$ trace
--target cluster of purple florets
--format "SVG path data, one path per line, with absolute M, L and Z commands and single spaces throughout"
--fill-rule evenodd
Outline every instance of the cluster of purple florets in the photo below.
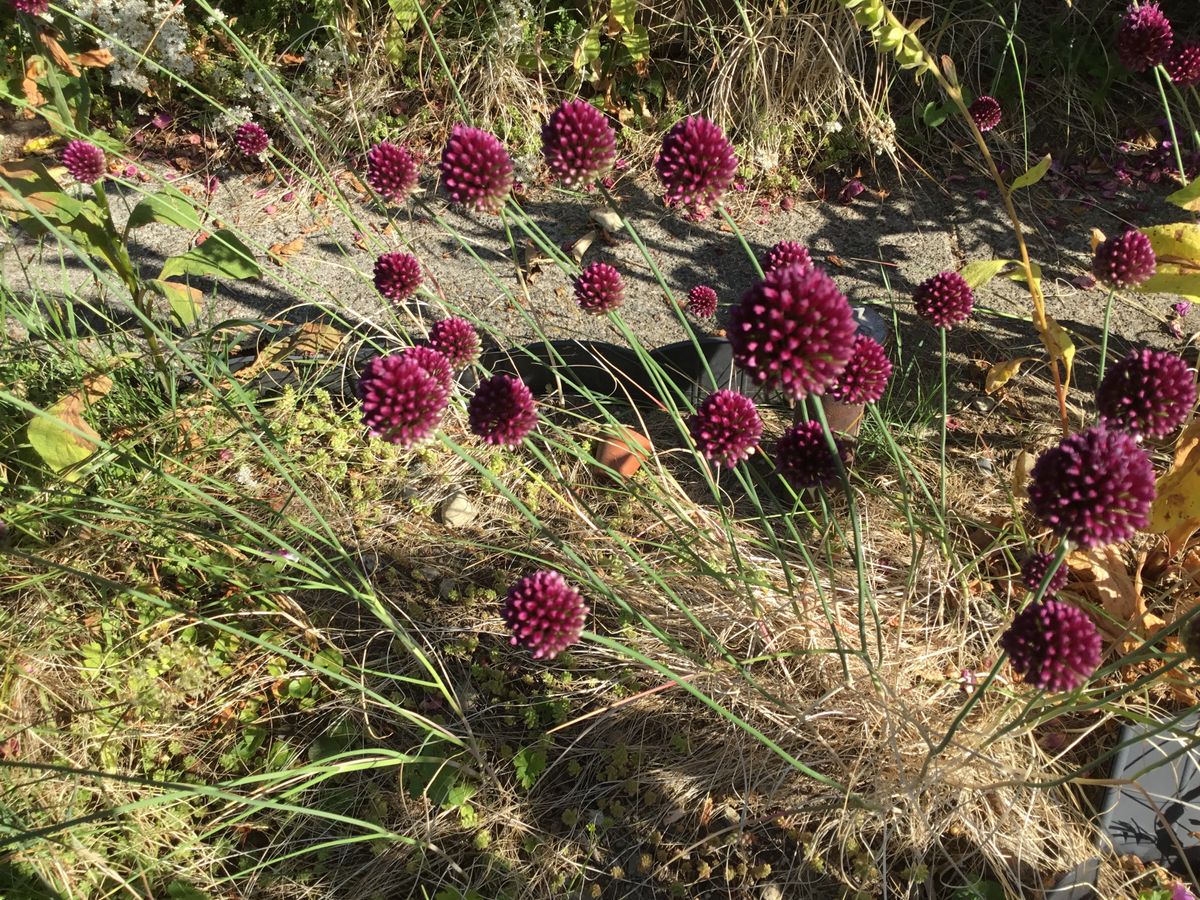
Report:
M 71 140 L 62 153 L 62 163 L 72 177 L 81 183 L 93 184 L 102 180 L 106 172 L 105 152 L 95 145 L 83 140 Z
M 748 458 L 757 449 L 763 428 L 763 422 L 753 401 L 744 395 L 728 390 L 719 390 L 708 396 L 687 423 L 700 455 L 717 464 L 731 466 Z
M 614 310 L 624 303 L 624 282 L 618 270 L 612 265 L 601 262 L 594 262 L 584 268 L 574 282 L 574 295 L 579 308 L 585 312 L 597 315 Z
M 1072 690 L 1083 685 L 1100 663 L 1102 646 L 1101 637 L 1090 617 L 1078 608 L 1050 599 L 1025 607 L 1001 638 L 1000 645 L 1008 655 L 1011 666 L 1028 684 L 1041 689 L 1055 692 Z
M 1132 352 L 1108 369 L 1097 391 L 1097 409 L 1104 423 L 1109 427 L 1152 438 L 1163 438 L 1182 425 L 1194 408 L 1197 400 L 1196 374 L 1181 357 L 1171 353 L 1146 348 Z

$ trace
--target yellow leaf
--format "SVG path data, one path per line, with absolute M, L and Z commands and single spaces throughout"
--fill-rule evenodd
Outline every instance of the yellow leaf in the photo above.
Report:
M 1034 458 L 1026 449 L 1022 449 L 1018 455 L 1014 464 L 1011 484 L 1011 488 L 1014 499 L 1019 501 L 1027 498 L 1027 487 L 1032 467 L 1034 463 Z
M 1106 240 L 1105 234 L 1097 228 L 1092 228 L 1090 235 L 1091 252 L 1094 254 L 1098 246 Z
M 1148 531 L 1167 535 L 1171 556 L 1183 548 L 1193 533 L 1200 529 L 1200 420 L 1197 420 L 1179 436 L 1173 467 L 1158 479 L 1156 499 L 1152 507 Z
M 73 77 L 79 77 L 81 73 L 72 60 L 63 49 L 54 36 L 45 31 L 41 31 L 38 35 L 41 42 L 45 46 L 56 65 Z
M 1022 364 L 1033 359 L 1029 357 L 1021 357 L 1000 362 L 991 366 L 987 372 L 984 389 L 987 394 L 993 393 L 1017 375 Z
M 1060 324 L 1053 318 L 1046 316 L 1046 329 L 1043 335 L 1043 340 L 1053 359 L 1062 361 L 1065 368 L 1064 389 L 1070 383 L 1076 349 L 1070 338 Z
M 1141 293 L 1173 293 L 1200 300 L 1200 224 L 1176 223 L 1168 225 L 1144 228 L 1141 232 L 1149 238 L 1157 259 L 1156 273 L 1134 289 Z

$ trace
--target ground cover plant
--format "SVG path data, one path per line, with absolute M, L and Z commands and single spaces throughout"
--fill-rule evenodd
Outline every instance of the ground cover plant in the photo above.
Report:
M 1006 257 L 973 259 L 869 303 L 891 333 L 874 336 L 829 269 L 797 240 L 753 247 L 735 210 L 745 159 L 715 116 L 728 82 L 669 121 L 640 158 L 612 96 L 666 9 L 615 3 L 600 12 L 591 67 L 606 87 L 547 106 L 524 136 L 538 151 L 537 178 L 467 94 L 480 87 L 443 52 L 430 6 L 391 3 L 426 51 L 413 71 L 444 79 L 452 122 L 436 147 L 337 123 L 232 18 L 207 4 L 128 6 L 124 30 L 107 21 L 116 6 L 6 0 L 26 60 L 9 101 L 50 132 L 0 167 L 0 206 L 23 268 L 4 268 L 0 400 L 4 677 L 0 684 L 0 887 L 11 897 L 1035 897 L 1082 860 L 1099 853 L 1102 897 L 1184 897 L 1196 873 L 1132 866 L 1095 848 L 1094 814 L 1128 721 L 1195 743 L 1200 494 L 1195 353 L 1109 339 L 1115 299 L 1172 305 L 1176 324 L 1200 291 L 1197 47 L 1154 2 L 1114 10 L 1107 46 L 1162 105 L 1163 124 L 1128 181 L 1158 185 L 1170 222 L 1077 236 L 1105 293 L 1099 339 L 1080 343 L 1050 313 L 1021 198 L 1073 175 L 1003 136 L 1019 109 L 988 93 L 936 45 L 943 32 L 880 0 L 828 3 L 846 39 L 897 78 L 918 78 L 913 108 L 961 145 L 960 165 L 986 169 L 1007 220 Z M 990 360 L 987 390 L 1019 392 L 1029 419 L 1012 425 L 1011 471 L 981 487 L 980 468 L 949 452 L 964 418 L 950 408 L 954 335 L 984 314 L 983 291 L 1002 278 L 1022 284 L 1041 356 Z M 201 158 L 355 228 L 340 264 L 379 295 L 367 316 L 295 265 L 303 239 L 265 245 L 213 211 L 222 179 Z M 111 89 L 164 81 L 217 124 L 182 157 L 201 176 L 186 180 L 131 153 Z M 629 212 L 634 189 L 652 191 L 663 216 L 695 230 L 710 224 L 755 275 L 736 297 L 664 275 L 662 242 L 648 239 Z M 157 14 L 185 34 L 204 29 L 265 99 L 252 110 L 231 109 L 191 67 L 139 31 Z M 606 325 L 609 343 L 574 341 L 532 310 L 529 287 L 547 271 L 562 276 L 561 304 Z M 531 340 L 516 341 L 443 286 L 453 253 L 502 300 Z M 289 299 L 289 312 L 264 321 L 206 315 L 243 281 L 266 282 Z M 662 349 L 632 324 L 636 281 L 646 282 L 685 340 Z M 588 209 L 596 229 L 566 246 L 550 237 L 535 182 L 554 202 Z M 286 8 L 279 27 L 320 30 L 364 12 L 317 7 L 308 19 Z M 445 255 L 419 255 L 407 237 L 420 219 L 440 229 Z M 754 55 L 800 23 L 787 19 L 730 50 Z M 936 334 L 936 359 L 904 340 L 913 327 Z M 154 231 L 177 250 L 149 254 L 139 236 Z M 733 3 L 738 19 L 753 26 L 762 10 Z M 502 235 L 507 255 L 487 250 L 483 234 Z M 636 269 L 614 251 L 621 241 L 636 249 Z M 866 188 L 847 170 L 847 200 Z

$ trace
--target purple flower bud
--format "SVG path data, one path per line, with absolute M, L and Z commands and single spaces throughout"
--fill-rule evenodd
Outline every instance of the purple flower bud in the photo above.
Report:
M 1043 552 L 1034 552 L 1029 555 L 1022 564 L 1021 573 L 1023 583 L 1031 591 L 1036 591 L 1040 586 L 1055 558 L 1054 554 Z M 1051 578 L 1044 595 L 1051 598 L 1065 587 L 1069 576 L 1066 566 L 1060 564 Z
M 259 124 L 252 122 L 247 122 L 239 125 L 234 134 L 234 140 L 240 151 L 246 156 L 256 158 L 262 155 L 268 148 L 270 144 L 270 139 L 266 131 Z
M 429 337 L 430 345 L 444 355 L 454 368 L 462 368 L 472 363 L 478 358 L 481 348 L 481 341 L 473 325 L 464 318 L 452 317 L 434 323 L 430 328 Z
M 1102 646 L 1100 635 L 1091 619 L 1081 610 L 1055 600 L 1047 600 L 1029 606 L 1019 614 L 1001 638 L 1000 645 L 1008 655 L 1013 670 L 1022 676 L 1028 685 L 1054 692 L 1072 690 L 1085 683 L 1100 663 Z
M 382 141 L 370 150 L 367 157 L 368 167 L 367 179 L 369 184 L 379 195 L 392 202 L 402 202 L 416 189 L 418 177 L 417 165 L 410 152 L 403 146 L 386 141 Z
M 1071 435 L 1039 457 L 1032 470 L 1028 494 L 1030 511 L 1057 534 L 1085 549 L 1126 540 L 1148 524 L 1150 507 L 1156 492 L 1153 466 L 1146 453 L 1130 435 L 1100 425 L 1078 434 Z
M 1093 273 L 1099 281 L 1112 288 L 1127 288 L 1142 284 L 1156 273 L 1156 257 L 1149 238 L 1141 232 L 1131 228 L 1122 234 L 1105 240 L 1096 247 L 1093 260 Z
M 691 116 L 677 122 L 665 137 L 655 166 L 656 171 L 666 190 L 665 200 L 671 205 L 683 205 L 697 221 L 705 218 L 731 184 L 737 169 L 738 161 L 731 144 L 718 126 L 703 116 Z
M 748 373 L 756 383 L 770 389 L 779 388 L 789 399 L 798 400 L 810 394 L 822 394 L 840 375 L 850 360 L 857 323 L 847 299 L 823 271 L 797 264 L 768 272 L 764 279 L 747 290 L 731 313 L 728 335 L 736 363 Z
M 429 437 L 440 424 L 448 404 L 450 388 L 448 382 L 429 372 L 418 357 L 406 352 L 398 354 L 376 357 L 369 362 L 361 375 L 358 388 L 364 422 L 371 435 L 408 448 Z
M 690 290 L 687 297 L 687 310 L 699 318 L 709 318 L 715 315 L 718 305 L 718 297 L 714 289 L 706 285 L 697 285 Z
M 1195 375 L 1182 358 L 1172 353 L 1147 348 L 1133 352 L 1109 368 L 1097 391 L 1097 409 L 1107 426 L 1154 438 L 1164 437 L 1182 424 L 1194 407 L 1197 399 Z
M 444 149 L 439 168 L 445 189 L 453 201 L 487 212 L 497 213 L 512 190 L 514 178 L 512 162 L 502 143 L 491 133 L 462 124 L 456 124 Z
M 979 131 L 985 133 L 991 131 L 1000 123 L 1002 116 L 1002 110 L 998 101 L 993 97 L 985 95 L 975 100 L 967 110 Z
M 616 156 L 616 140 L 615 133 L 606 116 L 590 103 L 580 99 L 562 102 L 542 128 L 543 155 L 552 174 L 568 187 L 582 186 L 606 175 L 612 167 Z
M 1200 86 L 1200 43 L 1194 42 L 1189 42 L 1177 46 L 1170 58 L 1166 61 L 1165 66 L 1168 75 L 1173 83 L 1179 87 L 1193 87 Z
M 102 149 L 84 140 L 71 140 L 62 153 L 62 163 L 73 178 L 82 183 L 93 184 L 102 180 L 106 172 L 105 155 Z
M 508 592 L 501 615 L 513 632 L 510 642 L 530 650 L 535 659 L 552 659 L 580 638 L 589 610 L 580 594 L 557 571 L 541 570 L 519 580 Z
M 1143 72 L 1165 62 L 1170 58 L 1174 37 L 1170 22 L 1160 10 L 1158 2 L 1144 0 L 1138 5 L 1130 4 L 1123 17 L 1116 36 L 1116 49 L 1123 64 L 1133 72 Z
M 775 461 L 778 472 L 796 491 L 830 484 L 838 478 L 839 460 L 832 452 L 827 441 L 826 433 L 818 421 L 813 420 L 803 423 L 799 423 L 786 430 L 776 444 Z M 842 441 L 835 439 L 841 461 L 844 465 L 845 448 Z
M 972 313 L 974 302 L 973 291 L 963 277 L 956 272 L 942 272 L 923 282 L 914 293 L 914 306 L 918 315 L 936 327 L 949 329 L 967 320 Z
M 581 309 L 588 313 L 599 314 L 613 310 L 621 306 L 624 301 L 624 286 L 623 281 L 617 269 L 610 265 L 602 262 L 594 262 L 587 266 L 574 281 L 574 292 L 576 301 Z
M 518 446 L 536 426 L 538 419 L 535 400 L 529 388 L 518 378 L 505 374 L 498 374 L 479 383 L 467 407 L 470 431 L 488 444 L 513 447 Z
M 893 366 L 881 344 L 865 334 L 856 334 L 853 339 L 852 354 L 847 366 L 829 389 L 830 396 L 844 404 L 875 403 L 882 397 L 893 370 Z
M 413 295 L 423 281 L 420 263 L 412 254 L 391 252 L 380 255 L 374 265 L 374 283 L 377 290 L 381 295 L 395 303 L 401 303 Z
M 768 272 L 791 265 L 799 265 L 806 269 L 814 268 L 808 249 L 798 242 L 793 241 L 781 240 L 771 247 L 761 262 L 764 272 Z
M 757 448 L 763 429 L 763 422 L 753 401 L 744 395 L 728 390 L 719 390 L 708 396 L 688 420 L 688 427 L 700 453 L 707 459 L 720 465 L 731 466 L 749 457 Z

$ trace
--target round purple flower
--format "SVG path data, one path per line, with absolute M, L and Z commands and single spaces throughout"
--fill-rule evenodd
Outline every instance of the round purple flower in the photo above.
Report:
M 1143 1 L 1138 5 L 1130 4 L 1123 17 L 1116 36 L 1116 49 L 1123 64 L 1133 72 L 1143 72 L 1167 61 L 1170 57 L 1174 38 L 1170 22 L 1161 11 L 1158 2 Z
M 857 325 L 849 303 L 830 278 L 821 270 L 797 264 L 773 270 L 745 293 L 731 313 L 728 335 L 736 363 L 746 371 L 756 383 L 770 389 L 778 387 L 789 399 L 798 400 L 811 393 L 820 395 L 843 372 L 852 354 L 853 338 Z
M 464 318 L 452 317 L 437 321 L 430 327 L 429 336 L 430 345 L 445 356 L 454 368 L 462 368 L 472 363 L 478 358 L 481 348 L 481 341 L 473 325 Z
M 95 145 L 83 140 L 71 140 L 62 153 L 62 163 L 73 178 L 82 183 L 93 184 L 102 180 L 106 172 L 105 155 L 103 150 Z
M 519 580 L 508 592 L 501 615 L 514 633 L 509 643 L 529 649 L 535 659 L 552 659 L 580 638 L 589 610 L 580 594 L 559 573 L 548 570 L 540 570 Z
M 613 310 L 621 306 L 624 301 L 624 284 L 619 272 L 615 267 L 603 262 L 595 262 L 588 265 L 574 280 L 574 292 L 576 301 L 580 308 L 586 312 L 600 314 Z
M 444 149 L 439 167 L 445 188 L 452 200 L 486 212 L 498 212 L 512 189 L 514 178 L 512 162 L 503 144 L 491 133 L 459 123 L 455 125 Z
M 709 318 L 715 315 L 718 305 L 718 297 L 714 289 L 706 285 L 697 285 L 690 290 L 687 296 L 687 310 L 699 318 Z
M 985 95 L 979 97 L 969 106 L 968 111 L 977 128 L 984 133 L 991 131 L 1001 122 L 1002 110 L 998 101 L 993 97 Z
M 488 444 L 515 447 L 535 428 L 538 418 L 535 401 L 531 391 L 521 379 L 505 374 L 498 374 L 479 383 L 467 407 L 470 431 Z
M 839 471 L 839 456 L 844 465 L 845 446 L 841 440 L 835 439 L 838 450 L 838 457 L 834 456 L 828 444 L 826 433 L 817 420 L 795 424 L 785 431 L 776 444 L 775 461 L 777 470 L 796 491 L 829 484 L 837 479 Z
M 13 0 L 13 5 L 17 11 L 32 15 L 40 15 L 48 12 L 48 0 Z
M 672 205 L 678 204 L 687 208 L 696 219 L 704 219 L 732 183 L 738 164 L 733 148 L 721 129 L 713 122 L 701 116 L 691 116 L 677 122 L 664 138 L 655 166 L 656 171 L 666 190 L 665 200 Z
M 418 177 L 417 165 L 411 154 L 405 147 L 383 140 L 369 151 L 367 157 L 368 168 L 367 179 L 371 187 L 384 198 L 393 202 L 402 202 L 416 189 Z
M 1097 409 L 1107 426 L 1154 438 L 1160 438 L 1170 433 L 1182 424 L 1196 404 L 1197 392 L 1194 374 L 1182 358 L 1172 353 L 1145 348 L 1131 353 L 1108 370 L 1097 391 Z
M 1055 600 L 1046 600 L 1040 603 L 1030 605 L 1018 615 L 1000 640 L 1000 645 L 1008 655 L 1013 670 L 1022 676 L 1028 685 L 1054 692 L 1072 690 L 1086 682 L 1101 662 L 1101 637 L 1090 617 L 1078 609 Z
M 450 390 L 449 383 L 430 373 L 419 357 L 410 350 L 399 354 L 375 357 L 368 363 L 360 377 L 358 388 L 364 423 L 372 435 L 402 446 L 409 447 L 429 437 L 440 424 L 448 404 Z
M 241 153 L 249 157 L 256 158 L 261 156 L 268 148 L 270 144 L 269 136 L 263 127 L 254 122 L 245 122 L 236 129 L 234 135 L 234 141 Z
M 720 465 L 731 466 L 747 458 L 756 451 L 763 429 L 763 422 L 753 401 L 744 395 L 728 390 L 720 390 L 708 395 L 688 421 L 688 427 L 700 453 L 707 459 Z
M 970 317 L 974 303 L 973 291 L 963 277 L 956 272 L 942 272 L 928 279 L 916 288 L 913 299 L 916 312 L 933 326 L 948 329 L 965 321 Z
M 1053 553 L 1043 552 L 1034 552 L 1027 557 L 1021 567 L 1021 574 L 1024 585 L 1031 591 L 1035 591 L 1039 588 L 1055 557 Z M 1069 573 L 1066 566 L 1060 564 L 1051 578 L 1044 596 L 1051 597 L 1063 589 L 1068 581 Z
M 763 272 L 768 272 L 791 265 L 800 265 L 808 270 L 814 267 L 809 251 L 800 242 L 781 240 L 771 247 L 762 261 Z
M 847 366 L 829 389 L 830 396 L 841 402 L 851 404 L 874 403 L 882 397 L 893 370 L 893 366 L 884 349 L 875 339 L 863 334 L 856 334 L 853 339 L 852 354 Z
M 565 185 L 571 187 L 586 185 L 607 174 L 614 164 L 616 153 L 616 135 L 606 116 L 592 104 L 580 99 L 563 102 L 554 112 L 542 129 L 543 154 L 551 173 Z
M 449 359 L 434 347 L 426 345 L 415 345 L 402 351 L 403 355 L 421 366 L 428 374 L 447 386 L 451 386 L 453 376 Z
M 374 283 L 377 290 L 384 297 L 396 303 L 401 303 L 413 295 L 422 282 L 422 275 L 420 263 L 414 255 L 398 252 L 388 252 L 378 257 L 374 265 Z
M 1193 41 L 1177 46 L 1170 58 L 1166 61 L 1165 66 L 1168 76 L 1175 85 L 1181 87 L 1193 87 L 1200 86 L 1200 43 Z
M 1030 510 L 1057 534 L 1085 549 L 1126 540 L 1148 524 L 1150 507 L 1156 492 L 1154 472 L 1150 459 L 1132 436 L 1100 425 L 1070 436 L 1040 456 L 1032 469 L 1028 493 Z
M 1127 288 L 1142 284 L 1155 274 L 1157 261 L 1150 239 L 1140 231 L 1130 228 L 1120 235 L 1105 240 L 1096 247 L 1093 260 L 1093 274 L 1100 281 L 1111 288 Z

